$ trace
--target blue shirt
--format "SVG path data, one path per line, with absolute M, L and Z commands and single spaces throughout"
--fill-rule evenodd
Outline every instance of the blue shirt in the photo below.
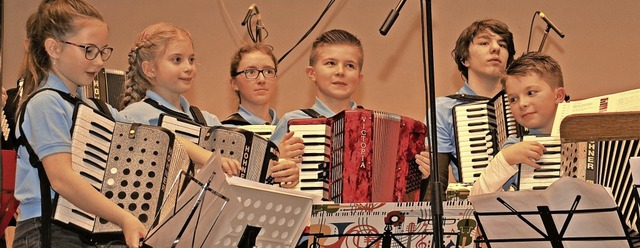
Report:
M 273 122 L 269 122 L 254 114 L 240 104 L 239 107 L 237 114 L 238 114 L 245 120 L 251 124 L 249 125 L 277 125 L 279 121 L 277 117 L 276 112 L 273 108 L 269 108 L 269 114 Z M 227 125 L 230 126 L 236 126 L 234 125 Z
M 56 153 L 71 153 L 71 135 L 70 131 L 73 124 L 73 116 L 75 105 L 62 98 L 56 91 L 45 91 L 33 96 L 26 106 L 22 127 L 24 131 L 24 135 L 36 154 L 40 159 Z M 37 169 L 29 163 L 29 154 L 25 146 L 20 146 L 17 151 L 15 190 L 14 195 L 20 203 L 18 222 L 28 219 L 41 216 L 41 204 L 40 183 Z M 46 80 L 40 88 L 52 88 L 66 93 L 70 93 L 62 81 L 50 71 Z M 113 117 L 118 121 L 127 122 L 131 121 L 109 106 Z M 82 100 L 90 106 L 95 107 L 94 103 L 86 100 L 80 87 L 76 91 L 77 98 Z M 20 129 L 16 128 L 16 137 L 20 137 Z M 51 189 L 51 196 L 55 197 L 55 192 Z
M 143 101 L 139 101 L 131 104 L 121 111 L 122 114 L 127 116 L 136 122 L 144 124 L 157 126 L 161 114 L 165 113 L 165 112 Z M 146 90 L 146 98 L 154 100 L 160 105 L 177 112 L 185 114 L 192 120 L 194 120 L 190 110 L 190 105 L 184 96 L 181 96 L 180 103 L 182 109 L 178 109 L 152 90 Z M 206 120 L 207 126 L 218 126 L 222 125 L 216 116 L 206 111 L 201 111 Z
M 467 102 L 467 101 L 455 99 L 444 96 L 436 98 L 436 109 L 437 143 L 437 147 L 438 153 L 452 153 L 457 159 L 456 142 L 454 129 L 453 116 L 452 110 L 454 106 Z M 477 95 L 465 81 L 464 86 L 455 94 L 461 94 L 477 96 Z M 460 181 L 457 166 L 452 162 L 450 163 L 453 174 L 457 181 Z M 427 123 L 426 119 L 424 123 Z
M 279 122 L 273 134 L 269 139 L 276 144 L 279 144 L 283 137 L 287 133 L 288 127 L 288 121 L 294 119 L 307 119 L 312 117 L 308 115 L 301 110 L 295 110 L 285 114 Z M 331 117 L 336 114 L 328 107 L 318 98 L 316 96 L 316 102 L 311 108 L 320 114 L 326 117 Z M 357 105 L 354 101 L 350 101 L 350 109 L 356 109 Z

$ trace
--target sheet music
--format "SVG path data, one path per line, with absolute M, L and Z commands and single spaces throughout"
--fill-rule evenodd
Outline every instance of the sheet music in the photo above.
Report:
M 571 114 L 593 113 L 606 112 L 617 112 L 640 111 L 640 101 L 637 100 L 640 98 L 640 88 L 627 91 L 601 96 L 576 101 L 564 102 L 559 104 L 556 113 L 551 135 L 560 137 L 560 123 L 565 117 Z
M 588 183 L 579 179 L 565 177 L 558 180 L 545 190 L 537 191 L 500 192 L 469 197 L 476 210 L 485 235 L 489 240 L 502 239 L 540 239 L 544 237 L 515 214 L 507 215 L 482 215 L 482 213 L 512 213 L 507 207 L 497 200 L 498 196 L 519 213 L 538 211 L 538 206 L 548 206 L 551 211 L 570 210 L 578 194 L 581 198 L 575 209 L 579 210 L 598 209 L 608 209 L 615 208 L 616 204 L 610 195 L 602 186 Z M 570 220 L 566 231 L 563 237 L 581 237 L 585 238 L 594 237 L 624 237 L 625 235 L 621 221 L 616 211 L 600 212 L 574 214 Z M 627 240 L 589 241 L 563 241 L 564 247 L 628 247 Z M 553 247 L 549 241 L 531 241 L 527 242 L 517 242 L 491 243 L 491 247 Z M 548 234 L 542 222 L 540 214 L 521 215 L 545 234 Z M 553 214 L 552 218 L 559 233 L 562 229 L 568 214 Z

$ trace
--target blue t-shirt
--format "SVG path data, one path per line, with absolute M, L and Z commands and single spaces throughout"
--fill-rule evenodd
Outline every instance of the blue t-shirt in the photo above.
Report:
M 280 143 L 283 137 L 287 132 L 288 121 L 294 119 L 307 119 L 312 117 L 305 113 L 301 110 L 295 110 L 285 114 L 279 122 L 273 134 L 269 139 L 276 144 Z M 320 114 L 326 117 L 331 117 L 336 114 L 328 107 L 318 98 L 316 96 L 316 102 L 311 108 Z M 357 105 L 354 101 L 350 101 L 350 109 L 356 109 Z
M 144 124 L 157 126 L 161 114 L 165 113 L 165 112 L 143 101 L 139 101 L 131 104 L 121 111 L 122 114 L 127 116 L 136 122 Z M 177 112 L 182 113 L 189 117 L 191 120 L 195 120 L 190 110 L 190 105 L 184 96 L 181 96 L 180 103 L 182 109 L 178 109 L 152 90 L 146 90 L 146 97 L 155 101 L 160 105 Z M 216 116 L 206 111 L 201 111 L 206 120 L 207 126 L 218 126 L 222 125 Z
M 24 121 L 22 125 L 25 137 L 37 156 L 41 159 L 49 155 L 60 153 L 71 153 L 71 135 L 70 131 L 73 124 L 73 116 L 75 105 L 62 98 L 56 91 L 45 91 L 37 94 L 27 103 L 24 115 Z M 20 146 L 17 151 L 15 190 L 14 195 L 20 203 L 18 222 L 28 219 L 41 216 L 41 204 L 40 183 L 37 169 L 30 164 L 29 160 L 30 156 L 25 146 Z M 53 73 L 49 72 L 46 80 L 40 88 L 52 88 L 66 93 L 70 93 L 64 83 Z M 115 109 L 109 106 L 112 115 L 116 121 L 127 122 L 132 122 Z M 80 86 L 76 91 L 77 98 L 82 100 L 90 106 L 96 108 L 92 101 L 86 101 Z M 16 138 L 21 135 L 19 128 L 16 128 Z M 55 197 L 55 192 L 51 189 L 51 196 Z
M 454 129 L 453 114 L 452 110 L 454 106 L 468 102 L 463 100 L 455 99 L 444 96 L 442 97 L 437 97 L 436 100 L 437 145 L 438 153 L 452 153 L 457 159 L 456 140 Z M 455 94 L 462 94 L 476 96 L 477 95 L 465 81 L 464 86 Z M 461 181 L 458 174 L 459 170 L 452 160 L 450 164 L 453 174 L 457 181 Z M 424 123 L 427 123 L 426 119 Z

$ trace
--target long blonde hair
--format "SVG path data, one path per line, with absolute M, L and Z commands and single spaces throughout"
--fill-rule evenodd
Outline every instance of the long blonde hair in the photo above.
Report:
M 165 51 L 167 44 L 171 41 L 182 39 L 187 39 L 192 42 L 190 33 L 184 29 L 169 23 L 161 22 L 147 27 L 139 34 L 134 45 L 131 49 L 128 55 L 128 60 L 129 66 L 127 74 L 127 78 L 120 107 L 124 108 L 130 104 L 142 100 L 146 95 L 146 90 L 151 88 L 151 84 L 150 80 L 144 72 L 142 66 L 143 61 L 153 61 Z

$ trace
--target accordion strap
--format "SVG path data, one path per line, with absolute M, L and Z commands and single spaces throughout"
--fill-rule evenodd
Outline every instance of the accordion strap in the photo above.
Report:
M 491 100 L 491 98 L 481 96 L 464 94 L 454 94 L 452 95 L 448 95 L 447 97 L 458 100 L 469 101 L 467 102 L 486 100 Z
M 96 106 L 99 111 L 106 115 L 109 119 L 113 119 L 110 109 L 106 103 L 106 102 L 100 99 L 94 98 L 89 98 Z
M 220 123 L 227 125 L 235 125 L 237 126 L 252 125 L 238 113 L 234 113 L 228 117 L 223 121 Z
M 41 214 L 40 241 L 42 247 L 51 247 L 51 238 L 52 208 L 51 195 L 50 191 L 51 186 L 41 161 L 26 138 L 22 125 L 24 121 L 24 114 L 28 102 L 38 93 L 48 90 L 54 91 L 60 95 L 64 99 L 75 106 L 77 103 L 82 102 L 80 99 L 73 97 L 69 94 L 55 89 L 47 88 L 43 88 L 32 93 L 22 104 L 20 108 L 20 116 L 17 125 L 20 131 L 20 135 L 17 140 L 18 142 L 18 146 L 25 146 L 29 155 L 29 163 L 38 170 L 38 175 L 40 183 L 41 201 Z
M 299 109 L 303 112 L 309 116 L 313 118 L 324 118 L 326 117 L 322 115 L 313 109 L 309 109 L 311 108 L 307 109 Z
M 168 114 L 177 118 L 181 118 L 189 120 L 193 120 L 189 116 L 183 113 L 170 109 L 165 106 L 161 105 L 156 101 L 152 99 L 148 98 L 147 97 L 144 101 L 144 102 Z M 206 121 L 199 108 L 195 107 L 196 106 L 191 106 L 190 109 L 191 114 L 194 116 L 193 121 L 194 121 L 199 124 L 205 126 L 207 125 Z

